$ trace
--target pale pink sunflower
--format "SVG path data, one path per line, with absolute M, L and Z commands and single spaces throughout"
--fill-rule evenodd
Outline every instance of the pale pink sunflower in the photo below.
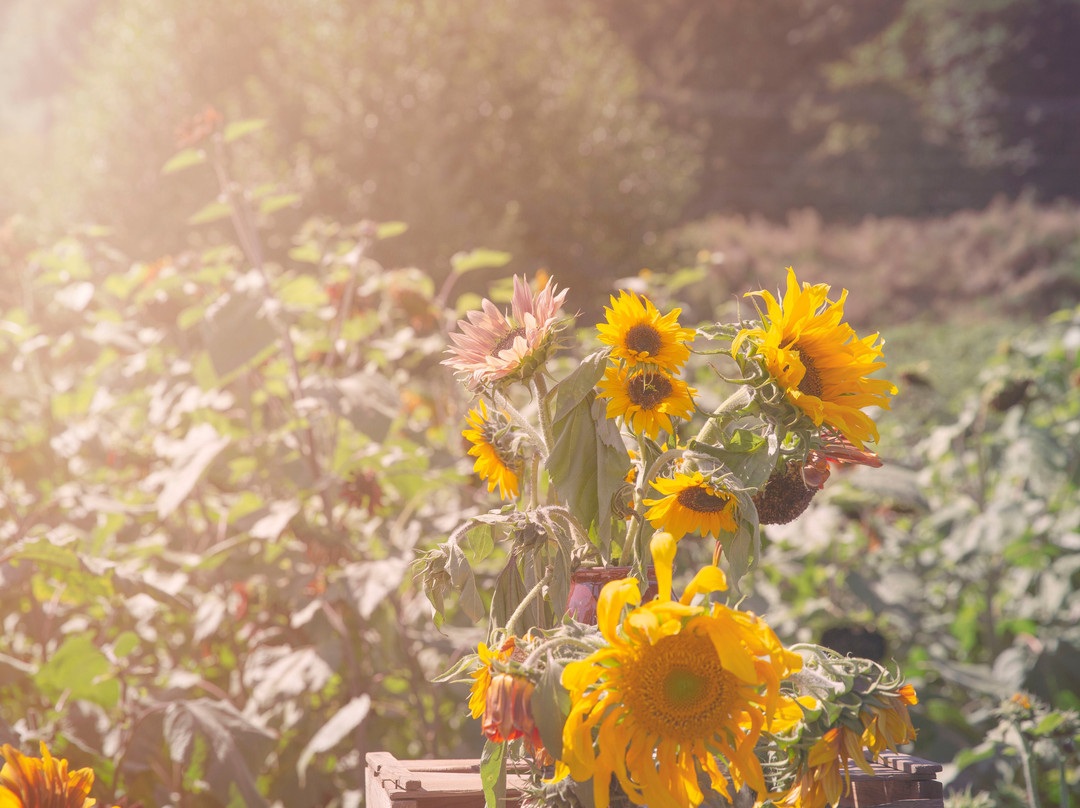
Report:
M 559 312 L 568 290 L 557 292 L 550 279 L 539 293 L 534 295 L 528 283 L 515 275 L 510 315 L 502 313 L 489 299 L 483 299 L 481 311 L 467 312 L 467 319 L 458 321 L 459 332 L 449 334 L 455 346 L 447 350 L 451 356 L 442 363 L 455 369 L 471 389 L 505 380 L 510 381 L 527 379 L 548 358 L 559 323 Z

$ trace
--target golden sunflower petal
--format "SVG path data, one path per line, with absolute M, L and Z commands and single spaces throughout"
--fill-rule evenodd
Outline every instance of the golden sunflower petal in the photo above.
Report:
M 727 589 L 726 577 L 722 570 L 712 564 L 699 570 L 684 591 L 679 601 L 688 606 L 695 596 L 702 593 L 710 593 L 716 591 L 723 591 Z
M 609 582 L 603 587 L 597 602 L 597 624 L 603 636 L 610 642 L 617 641 L 617 628 L 623 608 L 628 604 L 637 605 L 641 603 L 641 596 L 639 584 L 633 577 Z
M 719 656 L 723 667 L 744 681 L 752 683 L 757 681 L 756 669 L 749 654 L 745 651 L 740 641 L 739 635 L 727 621 L 695 618 L 686 628 L 696 625 L 703 626 Z
M 671 601 L 673 568 L 678 544 L 672 534 L 662 531 L 655 532 L 650 542 L 650 549 L 657 576 L 658 588 L 658 596 L 661 601 Z

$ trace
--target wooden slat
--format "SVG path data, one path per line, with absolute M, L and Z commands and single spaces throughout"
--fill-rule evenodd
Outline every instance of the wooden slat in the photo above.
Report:
M 377 752 L 366 755 L 367 766 L 365 779 L 368 804 L 372 808 L 483 808 L 484 800 L 479 771 L 479 763 L 476 759 L 398 760 L 388 753 Z M 520 803 L 521 789 L 528 778 L 510 771 L 507 776 L 507 808 L 513 808 Z
M 478 763 L 477 759 L 399 760 L 384 751 L 367 754 L 366 788 L 368 808 L 483 808 L 484 803 Z M 938 764 L 903 754 L 885 753 L 878 762 L 869 763 L 875 774 L 868 775 L 849 761 L 851 791 L 840 800 L 839 808 L 943 808 L 942 786 L 934 775 L 943 768 Z M 528 778 L 519 772 L 527 772 L 527 765 L 511 765 L 507 778 L 507 808 L 519 805 L 522 787 Z
M 885 765 L 898 770 L 914 774 L 935 774 L 943 769 L 943 765 L 905 754 L 886 752 L 881 753 L 880 762 Z

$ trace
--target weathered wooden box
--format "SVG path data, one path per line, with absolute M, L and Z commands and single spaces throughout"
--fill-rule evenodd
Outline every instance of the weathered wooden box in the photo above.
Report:
M 870 763 L 875 775 L 867 775 L 852 764 L 850 768 L 852 785 L 851 793 L 842 798 L 838 805 L 842 808 L 943 808 L 943 785 L 935 778 L 942 765 L 908 755 L 883 752 L 877 763 Z
M 366 756 L 366 790 L 367 808 L 483 808 L 484 802 L 479 773 L 479 762 L 473 759 L 429 760 L 399 760 L 389 753 L 375 752 Z M 943 808 L 942 785 L 935 779 L 942 766 L 909 755 L 884 753 L 878 763 L 870 764 L 877 774 L 869 776 L 851 764 L 852 791 L 840 801 L 840 808 Z M 509 772 L 507 778 L 507 807 L 513 808 L 520 803 L 520 786 L 526 775 Z

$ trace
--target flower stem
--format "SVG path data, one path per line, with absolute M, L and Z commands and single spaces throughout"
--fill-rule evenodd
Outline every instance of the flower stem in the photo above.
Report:
M 596 651 L 600 646 L 594 643 L 590 643 L 584 640 L 567 637 L 556 637 L 543 642 L 532 651 L 530 653 L 523 664 L 523 668 L 530 669 L 537 662 L 542 654 L 552 648 L 557 647 L 573 647 L 584 651 L 590 654 Z
M 551 417 L 547 401 L 547 386 L 541 372 L 537 372 L 531 377 L 537 401 L 537 406 L 542 434 L 545 446 L 545 457 L 553 447 L 553 435 Z
M 507 623 L 506 629 L 509 634 L 516 635 L 516 625 L 523 615 L 526 609 L 537 596 L 550 581 L 553 574 L 553 570 L 549 568 L 545 574 L 526 595 L 510 617 Z
M 1013 728 L 1018 738 L 1021 754 L 1022 769 L 1024 775 L 1027 798 L 1029 808 L 1041 808 L 1036 791 L 1031 768 L 1031 762 L 1032 750 L 1024 736 L 1022 731 L 1018 725 L 1014 723 Z
M 515 426 L 521 428 L 529 437 L 545 459 L 548 453 L 548 447 L 543 435 L 536 430 L 523 415 L 510 401 L 506 395 L 497 391 L 493 391 L 493 400 L 499 408 L 509 414 Z
M 753 390 L 747 385 L 742 385 L 715 410 L 703 426 L 696 439 L 700 443 L 713 444 L 720 438 L 730 416 L 750 404 L 753 399 Z
M 533 452 L 531 463 L 530 496 L 530 509 L 536 509 L 539 504 L 539 480 L 540 458 L 539 453 Z

